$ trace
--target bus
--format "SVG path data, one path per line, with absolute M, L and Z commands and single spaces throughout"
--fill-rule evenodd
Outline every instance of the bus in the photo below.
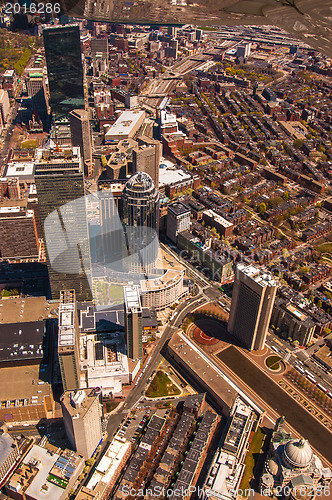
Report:
M 317 386 L 319 389 L 325 393 L 326 393 L 328 392 L 326 388 L 319 383 L 318 382 Z
M 271 346 L 271 349 L 278 353 L 279 352 L 277 348 L 275 346 Z
M 305 373 L 302 367 L 300 366 L 295 366 L 295 369 L 301 373 L 302 374 L 304 374 Z

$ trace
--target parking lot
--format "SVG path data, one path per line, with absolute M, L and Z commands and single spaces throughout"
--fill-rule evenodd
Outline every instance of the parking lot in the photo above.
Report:
M 160 416 L 164 417 L 166 413 L 169 413 L 169 409 L 144 408 L 142 409 L 137 409 L 130 412 L 127 417 L 124 418 L 116 434 L 126 439 L 129 441 L 133 442 L 138 439 L 145 429 L 152 415 L 156 412 Z
M 119 428 L 117 434 L 121 437 L 125 438 L 129 441 L 133 441 L 143 430 L 150 417 L 150 412 L 142 410 L 136 410 L 134 415 L 133 411 L 126 417 L 124 419 Z

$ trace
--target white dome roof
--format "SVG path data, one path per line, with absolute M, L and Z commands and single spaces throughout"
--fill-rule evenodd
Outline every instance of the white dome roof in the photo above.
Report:
M 298 440 L 294 439 L 288 441 L 284 449 L 284 454 L 286 461 L 290 464 L 291 468 L 305 468 L 309 466 L 312 460 L 313 456 L 313 452 L 307 440 L 303 439 Z
M 154 186 L 152 179 L 149 174 L 148 174 L 144 172 L 136 172 L 136 173 L 132 175 L 125 185 L 125 189 L 136 190 L 137 190 L 141 191 L 142 189 L 145 191 L 151 190 Z

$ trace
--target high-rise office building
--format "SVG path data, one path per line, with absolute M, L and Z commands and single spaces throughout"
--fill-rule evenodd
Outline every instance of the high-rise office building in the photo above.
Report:
M 71 137 L 72 146 L 76 146 L 80 147 L 81 154 L 83 158 L 84 166 L 84 170 L 85 174 L 89 177 L 93 177 L 92 147 L 91 140 L 91 131 L 90 126 L 89 113 L 83 109 L 78 109 L 70 112 L 69 117 Z
M 252 265 L 238 264 L 236 268 L 232 299 L 231 307 L 228 325 L 228 331 L 249 350 L 258 350 L 263 348 L 268 330 L 277 288 L 277 283 L 271 274 L 262 271 Z
M 153 271 L 157 258 L 159 246 L 158 236 L 159 224 L 159 193 L 154 184 L 150 176 L 146 173 L 138 172 L 127 181 L 122 193 L 121 200 L 121 218 L 123 225 L 126 243 L 128 259 L 128 271 L 136 273 L 142 273 L 147 274 Z
M 104 60 L 108 61 L 108 38 L 91 38 L 90 43 L 91 56 L 94 57 L 98 54 L 102 54 Z
M 124 258 L 126 254 L 126 247 L 123 228 L 120 216 L 120 208 L 121 196 L 125 185 L 125 181 L 105 181 L 98 184 L 99 189 L 98 193 L 100 214 L 101 240 L 99 245 L 102 250 L 99 261 L 106 265 L 110 272 L 125 272 L 124 262 Z
M 181 202 L 175 202 L 168 205 L 167 210 L 167 235 L 175 244 L 177 241 L 177 237 L 178 233 L 190 229 L 190 221 L 191 209 Z
M 60 300 L 58 316 L 58 354 L 61 374 L 63 385 L 65 391 L 78 389 L 80 386 L 80 365 L 79 342 L 79 327 L 76 307 L 75 290 L 65 290 L 60 292 Z
M 168 26 L 167 30 L 168 36 L 172 36 L 173 37 L 177 35 L 178 28 L 174 26 Z
M 51 109 L 56 119 L 68 115 L 69 112 L 75 109 L 84 109 L 85 105 L 83 69 L 79 25 L 66 25 L 47 28 L 43 30 L 44 43 L 50 94 L 50 103 Z
M 40 216 L 46 248 L 46 253 L 52 298 L 58 299 L 62 290 L 75 289 L 77 301 L 92 300 L 92 296 L 90 284 L 91 278 L 91 267 L 86 208 L 83 167 L 79 148 L 61 149 L 57 147 L 53 149 L 41 149 L 37 150 L 35 165 L 35 181 L 39 203 Z
M 137 139 L 138 147 L 134 148 L 132 152 L 133 156 L 133 172 L 144 172 L 150 175 L 154 183 L 157 188 L 159 187 L 159 170 L 160 162 L 162 154 L 162 146 L 161 142 L 153 139 L 146 136 L 139 136 Z
M 8 93 L 6 90 L 0 89 L 0 120 L 2 125 L 3 125 L 7 122 L 7 118 L 9 114 L 10 107 L 9 96 L 8 98 Z
M 239 57 L 246 58 L 250 56 L 251 48 L 251 43 L 245 43 L 237 47 L 237 57 Z
M 129 358 L 136 359 L 142 359 L 142 310 L 140 298 L 139 286 L 135 285 L 123 286 L 125 309 L 125 328 L 127 347 L 127 354 Z
M 74 451 L 76 451 L 86 459 L 90 458 L 94 453 L 102 440 L 102 424 L 101 426 L 102 410 L 100 400 L 101 391 L 99 387 L 95 389 L 89 389 L 74 391 L 66 391 L 61 397 L 61 402 L 64 424 L 68 439 Z
M 25 72 L 25 81 L 28 95 L 31 99 L 31 106 L 33 111 L 37 110 L 40 115 L 44 116 L 47 110 L 47 105 L 46 98 L 47 94 L 46 89 L 46 69 L 40 66 L 35 67 L 27 68 Z

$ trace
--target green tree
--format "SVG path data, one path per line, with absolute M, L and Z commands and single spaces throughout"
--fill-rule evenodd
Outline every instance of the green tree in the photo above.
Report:
M 289 192 L 287 191 L 286 190 L 283 194 L 283 198 L 286 202 L 289 198 Z
M 106 168 L 107 164 L 107 159 L 105 155 L 101 155 L 101 164 L 103 168 Z
M 318 308 L 322 308 L 322 301 L 319 299 L 317 302 L 317 306 Z
M 263 202 L 259 204 L 258 208 L 258 212 L 261 214 L 262 214 L 266 211 L 267 207 L 265 203 Z
M 304 141 L 301 139 L 295 139 L 293 143 L 294 147 L 298 149 L 302 148 Z

